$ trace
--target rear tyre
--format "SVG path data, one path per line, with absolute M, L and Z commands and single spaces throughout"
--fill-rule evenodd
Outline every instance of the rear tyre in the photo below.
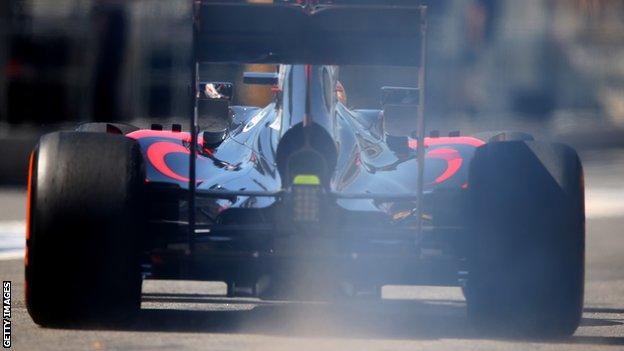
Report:
M 35 322 L 43 326 L 62 326 L 121 322 L 129 319 L 140 310 L 141 278 L 138 258 L 143 230 L 143 199 L 144 169 L 142 156 L 138 144 L 132 140 L 118 135 L 95 133 L 57 132 L 43 136 L 31 157 L 29 181 L 26 275 L 26 302 L 29 313 Z
M 469 318 L 481 328 L 524 335 L 548 337 L 572 335 L 580 323 L 583 308 L 585 228 L 583 170 L 578 156 L 574 150 L 564 145 L 530 141 L 491 142 L 478 149 L 471 164 L 469 179 L 471 226 L 471 246 L 467 253 L 469 274 L 466 291 Z

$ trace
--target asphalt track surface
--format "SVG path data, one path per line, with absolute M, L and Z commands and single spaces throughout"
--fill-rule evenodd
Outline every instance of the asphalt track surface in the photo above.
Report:
M 624 151 L 601 151 L 581 155 L 585 159 L 587 186 L 587 264 L 585 309 L 581 326 L 573 337 L 559 340 L 536 340 L 497 336 L 476 331 L 466 320 L 464 300 L 459 290 L 454 288 L 404 287 L 385 287 L 381 301 L 359 301 L 337 304 L 292 302 L 268 303 L 253 299 L 225 299 L 225 285 L 218 283 L 149 281 L 144 284 L 143 309 L 137 321 L 127 327 L 114 330 L 92 329 L 82 330 L 41 328 L 34 324 L 26 312 L 23 300 L 23 268 L 18 238 L 23 230 L 23 190 L 0 189 L 0 279 L 13 281 L 12 326 L 13 350 L 182 350 L 187 349 L 210 350 L 439 350 L 583 350 L 624 349 L 624 213 Z

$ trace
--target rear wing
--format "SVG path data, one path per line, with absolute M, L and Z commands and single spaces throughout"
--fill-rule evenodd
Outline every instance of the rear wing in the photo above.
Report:
M 420 66 L 422 62 L 420 52 L 423 38 L 424 6 L 414 5 L 418 1 L 409 1 L 410 5 L 394 5 L 378 1 L 333 1 L 329 4 L 321 4 L 317 1 L 282 2 L 270 4 L 199 0 L 195 5 L 194 31 L 195 39 L 195 58 L 197 62 L 277 63 L 328 64 Z

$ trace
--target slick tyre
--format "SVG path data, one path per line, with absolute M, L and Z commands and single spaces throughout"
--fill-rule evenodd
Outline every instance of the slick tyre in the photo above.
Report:
M 470 216 L 470 248 L 467 254 L 469 275 L 466 292 L 469 319 L 478 326 L 487 330 L 541 337 L 559 337 L 573 334 L 580 322 L 583 307 L 585 230 L 583 171 L 579 157 L 573 149 L 566 145 L 532 141 L 491 142 L 479 148 L 470 166 L 469 180 Z
M 140 274 L 139 253 L 144 226 L 143 203 L 144 166 L 139 146 L 135 141 L 119 135 L 81 132 L 59 132 L 44 135 L 31 155 L 29 177 L 27 227 L 27 249 L 25 273 L 27 309 L 33 320 L 43 326 L 78 326 L 86 324 L 115 323 L 127 321 L 139 311 L 142 279 Z

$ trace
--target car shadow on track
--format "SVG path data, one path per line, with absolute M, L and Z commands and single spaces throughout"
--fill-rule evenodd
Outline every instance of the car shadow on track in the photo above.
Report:
M 486 339 L 573 344 L 624 345 L 624 337 L 574 336 L 570 338 L 551 340 L 522 339 L 512 334 L 486 334 L 475 329 L 467 320 L 465 302 L 461 300 L 362 300 L 330 303 L 312 302 L 272 302 L 249 298 L 228 298 L 217 295 L 187 294 L 154 294 L 143 295 L 144 307 L 136 320 L 126 328 L 134 331 L 247 334 L 283 336 L 383 339 L 417 339 L 430 340 L 447 338 L 456 339 Z M 583 318 L 582 327 L 606 327 L 623 324 L 619 321 L 597 318 Z

